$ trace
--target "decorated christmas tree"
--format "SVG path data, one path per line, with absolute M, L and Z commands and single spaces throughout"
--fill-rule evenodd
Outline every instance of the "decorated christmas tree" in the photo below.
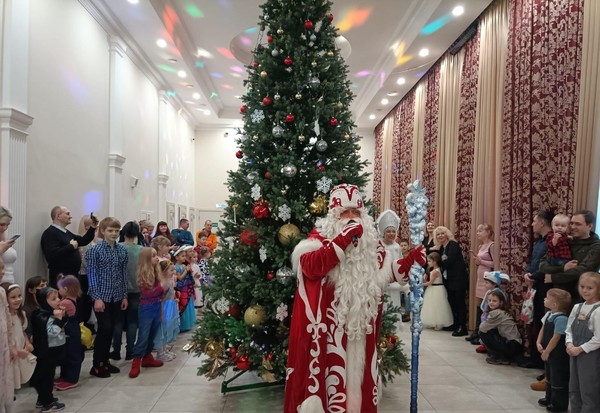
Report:
M 230 173 L 227 183 L 230 193 L 219 234 L 221 247 L 216 253 L 210 270 L 214 277 L 213 285 L 205 291 L 206 307 L 190 346 L 197 356 L 208 355 L 198 372 L 214 379 L 230 368 L 255 371 L 267 382 L 285 380 L 289 330 L 296 279 L 289 262 L 294 247 L 314 226 L 315 220 L 327 213 L 327 195 L 332 186 L 345 182 L 364 187 L 369 176 L 361 171 L 367 164 L 359 158 L 359 137 L 352 132 L 354 127 L 349 106 L 353 97 L 347 77 L 348 70 L 336 46 L 336 30 L 330 2 L 323 0 L 267 0 L 259 17 L 259 34 L 252 61 L 247 67 L 246 91 L 241 109 L 245 126 L 238 133 L 237 141 L 239 149 L 235 155 L 240 161 L 238 170 Z M 396 319 L 389 313 L 383 324 L 380 346 L 382 376 L 385 382 L 401 371 L 407 371 L 407 363 L 393 326 Z

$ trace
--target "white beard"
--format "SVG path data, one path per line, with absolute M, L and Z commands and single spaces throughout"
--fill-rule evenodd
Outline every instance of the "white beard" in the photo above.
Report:
M 387 283 L 386 278 L 381 276 L 379 270 L 377 256 L 378 235 L 372 218 L 365 213 L 361 218 L 355 218 L 354 221 L 363 225 L 363 234 L 356 247 L 350 246 L 346 249 L 345 259 L 328 274 L 328 281 L 335 285 L 334 296 L 337 302 L 337 317 L 338 325 L 343 326 L 349 341 L 364 339 L 365 334 L 373 334 L 373 321 L 377 317 L 383 289 Z M 336 217 L 340 211 L 330 211 L 328 215 L 317 223 L 320 234 L 328 239 L 332 239 L 339 234 L 349 220 Z

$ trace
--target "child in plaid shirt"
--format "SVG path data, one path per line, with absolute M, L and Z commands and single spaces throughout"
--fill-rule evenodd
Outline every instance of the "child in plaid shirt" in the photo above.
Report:
M 571 260 L 572 256 L 568 242 L 569 237 L 568 234 L 570 219 L 567 215 L 561 214 L 557 214 L 552 221 L 552 230 L 546 235 L 547 253 L 546 255 L 548 264 L 555 266 L 562 266 Z

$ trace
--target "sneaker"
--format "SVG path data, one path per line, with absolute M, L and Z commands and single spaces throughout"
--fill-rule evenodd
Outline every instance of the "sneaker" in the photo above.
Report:
M 107 369 L 110 374 L 115 374 L 120 373 L 120 369 L 117 367 L 111 364 L 107 361 L 105 364 L 105 365 Z
M 545 398 L 545 397 L 543 398 L 538 399 L 538 405 L 545 407 L 550 406 L 550 401 Z
M 36 401 L 35 409 L 36 407 L 36 409 L 40 409 L 44 407 L 44 405 L 38 400 L 39 401 Z M 58 398 L 54 397 L 53 399 L 53 403 L 58 401 Z
M 54 383 L 55 385 L 59 383 L 64 381 L 64 379 L 60 377 L 54 379 Z
M 487 347 L 486 349 L 485 345 L 482 344 L 478 346 L 475 351 L 480 354 L 484 354 L 487 353 Z
M 168 350 L 166 350 L 166 353 L 169 355 L 174 359 L 178 356 L 177 355 L 175 352 Z
M 486 358 L 486 362 L 489 364 L 496 365 L 510 365 L 510 361 L 498 358 L 491 356 L 490 356 Z
M 164 362 L 168 362 L 173 360 L 174 358 L 172 355 L 165 351 L 162 351 L 158 353 L 156 358 Z
M 109 354 L 109 358 L 112 360 L 118 361 L 122 359 L 121 358 L 120 352 L 114 351 Z
M 42 407 L 41 413 L 48 413 L 61 411 L 65 409 L 65 404 L 57 401 L 55 401 L 49 405 Z
M 56 383 L 55 386 L 56 390 L 59 391 L 63 391 L 68 390 L 74 388 L 78 386 L 78 383 L 75 383 L 63 381 L 62 382 Z
M 90 375 L 101 378 L 107 378 L 111 377 L 111 374 L 107 368 L 102 364 L 98 365 L 100 366 L 93 366 L 90 371 Z

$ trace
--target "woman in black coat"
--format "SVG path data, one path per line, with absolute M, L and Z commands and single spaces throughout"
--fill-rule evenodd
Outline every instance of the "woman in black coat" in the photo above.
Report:
M 442 257 L 442 263 L 441 267 L 445 285 L 447 290 L 448 301 L 452 310 L 454 322 L 452 326 L 444 328 L 444 330 L 453 331 L 452 336 L 464 336 L 468 334 L 466 322 L 467 322 L 467 312 L 466 299 L 469 283 L 469 278 L 468 269 L 459 245 L 455 240 L 451 231 L 447 228 L 439 225 L 434 231 L 434 236 L 436 247 L 439 248 L 439 252 Z

